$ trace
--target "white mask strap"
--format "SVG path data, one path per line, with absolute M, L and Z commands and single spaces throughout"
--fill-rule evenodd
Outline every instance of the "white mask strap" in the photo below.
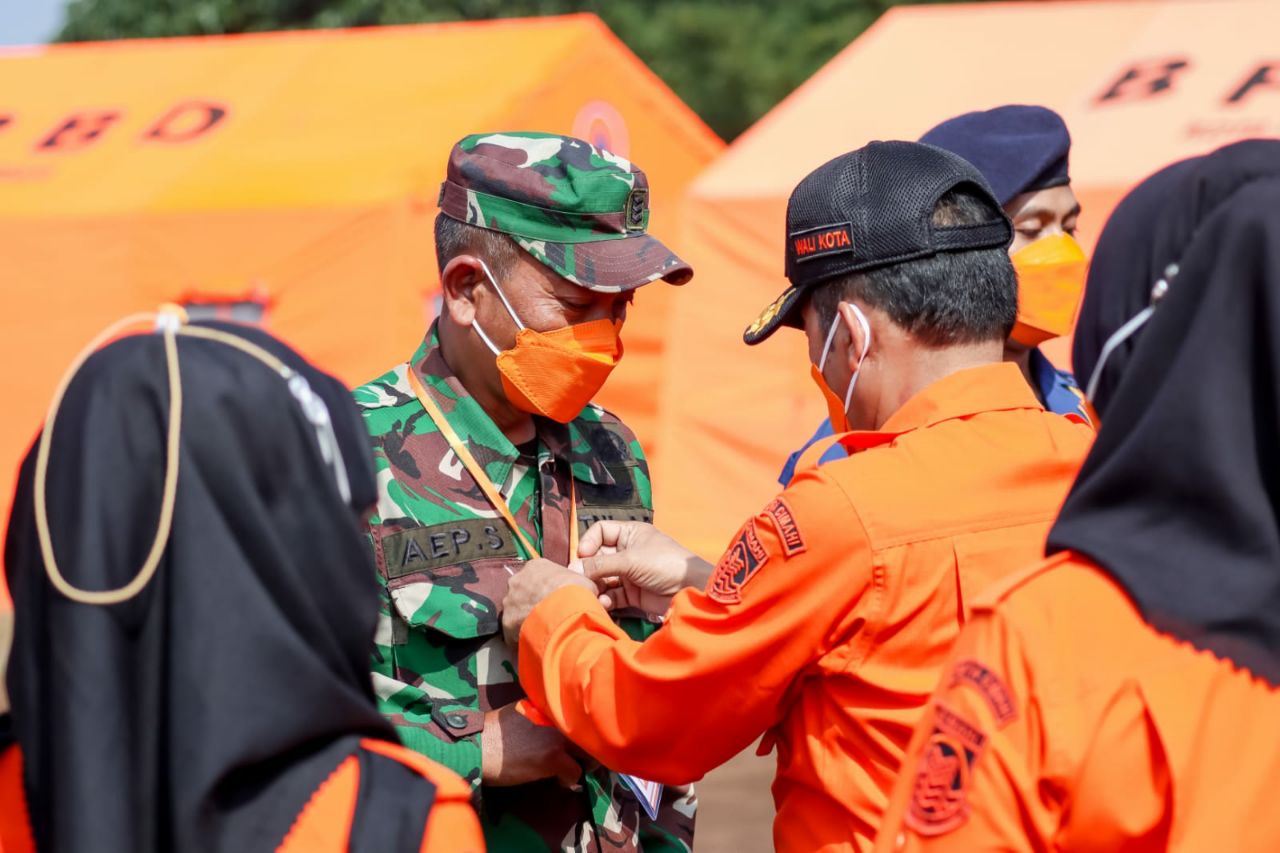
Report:
M 473 319 L 472 326 L 485 344 L 496 356 L 501 354 L 500 350 L 497 348 L 485 333 L 481 327 L 478 321 Z
M 1166 268 L 1164 277 L 1157 281 L 1152 289 L 1149 304 L 1112 334 L 1103 345 L 1096 365 L 1086 386 L 1085 395 L 1090 404 L 1094 402 L 1105 365 L 1115 350 L 1148 322 L 1153 315 L 1158 304 L 1168 292 L 1169 284 L 1178 274 L 1178 264 L 1171 264 Z
M 844 408 L 847 413 L 863 362 L 869 350 L 871 335 L 869 323 L 863 312 L 853 303 L 848 303 L 860 324 L 864 335 L 864 343 L 857 363 L 847 389 L 844 401 Z
M 840 320 L 838 310 L 834 318 L 824 345 L 818 366 L 820 372 L 824 370 L 826 361 L 828 357 Z
M 481 268 L 499 296 L 509 314 L 520 330 L 527 328 L 520 319 L 514 310 L 497 281 L 487 266 L 483 259 L 476 258 Z M 490 348 L 496 353 L 498 352 L 486 338 L 486 343 L 489 343 Z

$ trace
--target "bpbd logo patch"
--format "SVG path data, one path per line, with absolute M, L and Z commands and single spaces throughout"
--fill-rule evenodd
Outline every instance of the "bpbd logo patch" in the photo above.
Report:
M 735 604 L 741 602 L 741 589 L 767 561 L 769 553 L 759 539 L 753 518 L 740 532 L 738 537 L 722 557 L 707 587 L 708 595 L 713 599 L 724 604 Z
M 837 253 L 854 252 L 853 227 L 849 222 L 819 227 L 791 234 L 789 238 L 791 250 L 796 260 L 800 262 Z
M 935 719 L 932 733 L 919 764 L 905 823 L 914 831 L 922 836 L 934 836 L 946 833 L 962 825 L 968 814 L 967 798 L 974 767 L 987 742 L 987 736 L 975 726 L 941 704 L 935 706 Z

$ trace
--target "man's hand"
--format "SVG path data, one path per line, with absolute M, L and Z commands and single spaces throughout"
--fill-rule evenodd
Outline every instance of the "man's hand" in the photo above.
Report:
M 710 565 L 649 524 L 638 522 L 601 521 L 593 525 L 584 535 L 579 544 L 579 554 L 585 576 L 596 582 L 602 590 L 600 601 L 610 609 L 633 606 L 655 615 L 666 614 L 672 596 L 687 586 L 704 587 L 713 569 Z
M 554 777 L 563 787 L 576 789 L 584 771 L 569 753 L 570 742 L 554 727 L 536 725 L 519 713 L 513 704 L 485 713 L 481 740 L 482 752 L 481 784 L 488 786 L 512 786 Z
M 594 595 L 599 594 L 596 585 L 581 574 L 544 559 L 535 559 L 526 562 L 523 568 L 512 576 L 503 605 L 502 619 L 505 639 L 513 649 L 518 647 L 520 631 L 525 620 L 540 601 L 561 587 L 572 585 L 582 586 Z

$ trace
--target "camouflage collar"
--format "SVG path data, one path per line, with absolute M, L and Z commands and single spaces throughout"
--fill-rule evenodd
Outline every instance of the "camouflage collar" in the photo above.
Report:
M 437 324 L 433 323 L 423 342 L 409 361 L 408 369 L 416 370 L 426 389 L 468 445 L 469 450 L 495 484 L 505 483 L 519 455 L 518 450 L 462 385 L 440 351 Z M 574 479 L 595 485 L 613 485 L 615 480 L 597 453 L 582 451 L 589 446 L 576 419 L 566 425 L 535 416 L 535 426 L 540 445 L 539 459 L 552 458 L 568 462 Z

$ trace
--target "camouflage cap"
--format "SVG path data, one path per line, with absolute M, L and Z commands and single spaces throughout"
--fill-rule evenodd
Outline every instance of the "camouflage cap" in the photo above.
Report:
M 692 277 L 693 269 L 647 232 L 649 192 L 645 174 L 624 158 L 573 137 L 531 132 L 470 134 L 453 146 L 439 200 L 440 211 L 451 218 L 506 234 L 530 254 L 569 281 L 596 292 L 624 292 L 659 279 L 682 285 Z

